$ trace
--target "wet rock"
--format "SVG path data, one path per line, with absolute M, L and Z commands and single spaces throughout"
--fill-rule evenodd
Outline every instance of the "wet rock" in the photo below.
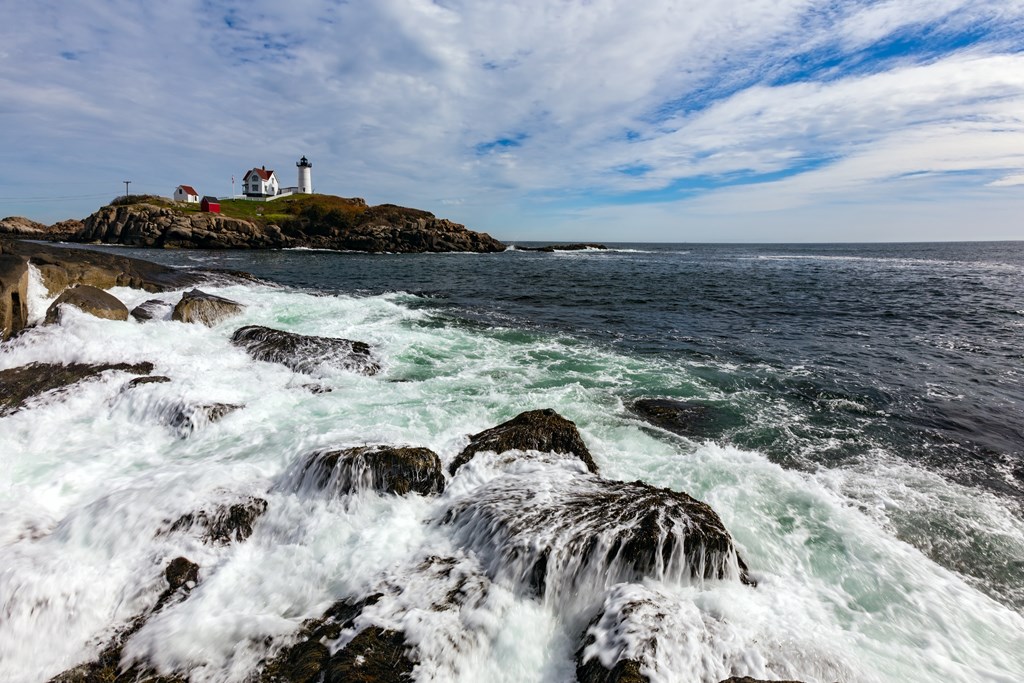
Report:
M 328 489 L 337 494 L 342 495 L 361 490 L 372 490 L 399 495 L 414 493 L 427 496 L 443 492 L 445 482 L 440 460 L 436 453 L 426 448 L 376 445 L 316 453 L 308 457 L 298 472 L 290 478 L 286 486 L 294 490 L 313 488 L 317 490 Z
M 344 339 L 302 335 L 260 326 L 247 326 L 236 330 L 231 339 L 234 345 L 244 348 L 250 356 L 258 360 L 283 364 L 294 371 L 312 375 L 322 366 L 333 366 L 355 371 L 367 375 L 375 375 L 381 368 L 372 356 L 370 346 L 363 342 Z
M 325 683 L 402 683 L 411 681 L 414 664 L 408 657 L 405 636 L 400 632 L 384 629 L 374 626 L 363 630 L 347 645 L 330 659 L 326 668 Z
M 117 286 L 124 286 L 156 292 L 179 289 L 197 282 L 201 276 L 199 273 L 176 269 L 145 261 L 108 253 L 79 248 L 68 248 L 0 238 L 0 251 L 6 255 L 15 255 L 26 259 L 37 268 L 50 295 L 55 295 L 76 284 L 90 285 L 104 290 Z
M 340 636 L 342 630 L 353 628 L 355 620 L 367 606 L 375 604 L 381 596 L 374 594 L 360 601 L 342 600 L 332 605 L 321 618 L 308 620 L 303 626 L 299 633 L 300 640 L 295 644 L 285 648 L 275 657 L 264 664 L 262 670 L 252 678 L 253 683 L 312 683 L 320 680 L 330 657 L 330 651 L 321 641 L 325 639 L 334 640 Z
M 0 416 L 10 414 L 22 408 L 31 399 L 52 391 L 65 389 L 81 381 L 98 376 L 106 371 L 119 371 L 142 375 L 147 375 L 153 371 L 152 363 L 145 362 L 136 364 L 119 363 L 115 364 L 58 364 L 36 363 L 0 371 Z
M 214 403 L 193 404 L 189 403 L 180 402 L 170 405 L 164 412 L 165 422 L 182 438 L 186 438 L 194 432 L 204 426 L 218 421 L 230 413 L 243 407 L 236 404 Z
M 185 599 L 198 581 L 198 566 L 182 556 L 171 561 L 164 571 L 168 586 L 161 595 L 153 609 L 137 616 L 110 640 L 95 660 L 77 666 L 51 679 L 49 683 L 186 683 L 186 679 L 176 675 L 160 675 L 144 664 L 135 663 L 122 671 L 121 662 L 124 644 L 154 615 L 169 604 Z
M 495 427 L 471 436 L 469 445 L 456 457 L 449 467 L 449 472 L 453 475 L 461 466 L 470 461 L 477 452 L 492 451 L 500 453 L 511 450 L 534 450 L 543 452 L 569 454 L 574 455 L 584 462 L 590 472 L 597 473 L 598 468 L 577 429 L 575 423 L 566 419 L 550 408 L 525 412 Z
M 24 329 L 28 322 L 27 293 L 29 272 L 28 267 L 28 261 L 25 257 L 0 253 L 0 341 L 8 339 L 14 334 Z
M 167 383 L 171 381 L 171 379 L 165 376 L 155 376 L 151 375 L 137 378 L 129 381 L 124 388 L 126 390 L 135 388 L 142 385 L 151 384 Z
M 201 323 L 207 326 L 212 326 L 226 318 L 240 313 L 245 307 L 241 304 L 225 298 L 209 294 L 195 288 L 183 294 L 181 300 L 173 307 L 172 320 L 188 323 Z
M 631 406 L 632 412 L 642 419 L 660 428 L 684 436 L 707 436 L 707 424 L 712 414 L 712 409 L 708 406 L 691 402 L 669 399 L 640 399 L 633 402 Z
M 645 577 L 682 583 L 695 579 L 744 578 L 747 569 L 736 553 L 731 537 L 713 508 L 685 494 L 639 482 L 608 481 L 592 475 L 582 476 L 555 469 L 542 474 L 504 475 L 474 489 L 471 493 L 450 502 L 440 521 L 455 527 L 455 538 L 488 560 L 486 568 L 492 578 L 502 577 L 519 585 L 527 593 L 543 596 L 553 592 L 554 597 L 592 594 L 616 583 L 637 581 Z
M 113 320 L 127 320 L 129 313 L 127 308 L 122 302 L 112 295 L 100 289 L 87 285 L 79 285 L 64 291 L 47 309 L 45 317 L 45 324 L 52 324 L 60 321 L 61 311 L 61 306 L 72 306 L 96 317 Z
M 640 673 L 640 663 L 634 660 L 619 660 L 610 670 L 605 668 L 598 657 L 594 657 L 585 662 L 581 662 L 579 653 L 577 657 L 576 675 L 578 683 L 649 683 L 649 679 Z
M 141 322 L 157 319 L 163 319 L 173 310 L 173 306 L 169 303 L 158 299 L 150 299 L 138 305 L 130 311 L 130 316 Z
M 268 504 L 265 499 L 257 497 L 247 497 L 233 504 L 220 505 L 211 510 L 200 510 L 183 515 L 173 522 L 167 530 L 167 533 L 193 530 L 198 530 L 204 542 L 224 545 L 234 542 L 242 542 L 252 535 L 254 522 L 267 511 Z

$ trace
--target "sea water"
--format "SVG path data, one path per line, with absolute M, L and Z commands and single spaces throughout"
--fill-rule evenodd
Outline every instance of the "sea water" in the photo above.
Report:
M 401 629 L 415 652 L 418 681 L 572 681 L 582 633 L 595 616 L 588 653 L 610 666 L 620 657 L 638 658 L 652 681 L 718 681 L 731 675 L 821 681 L 1024 681 L 1024 381 L 1024 246 L 1011 244 L 737 246 L 707 245 L 618 245 L 604 252 L 372 255 L 300 251 L 268 252 L 116 251 L 180 266 L 248 270 L 265 280 L 241 284 L 212 280 L 203 290 L 244 303 L 245 311 L 210 328 L 165 320 L 113 322 L 68 311 L 59 325 L 34 328 L 0 348 L 0 370 L 35 362 L 151 362 L 170 382 L 123 389 L 130 376 L 114 371 L 0 419 L 0 681 L 42 681 L 92 657 L 135 616 L 152 607 L 163 589 L 163 566 L 182 554 L 200 565 L 200 581 L 189 598 L 157 613 L 127 641 L 123 656 L 200 681 L 241 681 L 337 599 L 382 594 L 355 625 Z M 591 586 L 577 595 L 538 599 L 494 568 L 493 548 L 440 521 L 452 502 L 511 480 L 559 492 L 588 476 L 574 462 L 525 452 L 518 460 L 483 454 L 461 468 L 440 497 L 394 496 L 365 491 L 339 497 L 285 484 L 303 458 L 319 450 L 380 443 L 431 447 L 447 465 L 477 432 L 536 407 L 554 409 L 577 424 L 605 478 L 644 482 L 691 494 L 718 511 L 758 585 L 675 576 Z M 228 340 L 235 329 L 248 324 L 369 342 L 383 369 L 373 377 L 324 366 L 309 375 L 252 359 Z M 180 515 L 247 497 L 262 496 L 269 505 L 246 542 L 218 545 L 165 530 Z M 682 437 L 644 423 L 629 408 L 637 398 L 673 398 L 699 403 L 710 411 L 700 433 Z M 184 434 L 165 425 L 173 406 L 214 402 L 244 407 Z M 111 289 L 129 307 L 155 297 L 173 304 L 182 293 Z M 50 301 L 36 274 L 29 316 L 39 320 Z M 455 583 L 466 596 L 459 609 L 435 609 Z M 614 622 L 624 605 L 634 606 L 627 624 Z

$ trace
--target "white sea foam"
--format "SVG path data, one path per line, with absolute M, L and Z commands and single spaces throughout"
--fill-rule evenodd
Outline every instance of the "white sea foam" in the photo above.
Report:
M 2 348 L 0 370 L 34 362 L 150 362 L 171 382 L 124 389 L 132 375 L 114 371 L 0 420 L 3 468 L 0 512 L 0 681 L 41 681 L 95 655 L 116 629 L 157 603 L 167 561 L 183 555 L 200 564 L 200 582 L 188 599 L 158 612 L 126 644 L 125 658 L 144 660 L 164 671 L 189 669 L 192 681 L 240 681 L 261 659 L 291 642 L 304 619 L 318 616 L 337 599 L 383 594 L 355 623 L 401 629 L 416 652 L 418 680 L 572 681 L 581 632 L 602 606 L 608 618 L 595 625 L 593 654 L 611 665 L 619 655 L 637 657 L 654 681 L 712 681 L 734 674 L 818 681 L 1024 681 L 1024 618 L 900 538 L 908 521 L 947 520 L 985 527 L 1013 553 L 1024 525 L 1005 505 L 907 465 L 798 472 L 783 469 L 757 453 L 656 434 L 624 414 L 621 401 L 652 377 L 675 371 L 682 386 L 702 386 L 684 372 L 561 339 L 466 327 L 422 308 L 408 308 L 403 294 L 367 297 L 323 296 L 253 284 L 205 288 L 246 304 L 244 314 L 209 328 L 170 322 L 104 321 L 71 311 L 58 326 L 37 327 Z M 438 498 L 376 494 L 322 495 L 274 484 L 303 457 L 319 449 L 382 443 L 426 445 L 449 463 L 474 433 L 527 409 L 551 407 L 577 422 L 605 477 L 667 486 L 709 502 L 721 516 L 760 585 L 753 589 L 731 579 L 690 582 L 676 576 L 595 587 L 583 606 L 531 599 L 498 570 L 486 544 L 469 543 L 438 518 L 458 499 L 510 476 L 557 488 L 585 476 L 577 463 L 565 458 L 477 455 Z M 233 330 L 248 323 L 369 342 L 384 369 L 374 378 L 336 370 L 314 380 L 332 391 L 313 395 L 304 386 L 312 379 L 252 358 L 228 341 Z M 246 542 L 212 546 L 188 531 L 167 532 L 171 522 L 186 513 L 249 495 L 266 498 L 269 507 Z M 184 437 L 164 424 L 169 406 L 214 402 L 244 406 Z M 130 307 L 152 297 L 173 303 L 181 295 L 114 288 L 112 292 Z M 50 299 L 35 279 L 29 297 L 30 316 L 38 320 Z M 630 602 L 642 605 L 628 617 L 615 617 Z M 349 629 L 331 648 L 340 648 L 356 631 Z

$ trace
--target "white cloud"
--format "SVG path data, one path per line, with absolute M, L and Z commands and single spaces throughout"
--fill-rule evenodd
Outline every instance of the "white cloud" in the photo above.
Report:
M 783 211 L 852 196 L 874 197 L 894 179 L 909 175 L 964 173 L 957 187 L 1009 187 L 1003 180 L 1021 169 L 1024 56 L 1006 52 L 1006 37 L 1024 33 L 1024 5 L 1014 0 L 905 0 L 835 3 L 818 0 L 650 0 L 644 3 L 552 1 L 302 0 L 288 3 L 266 0 L 174 0 L 162 3 L 97 0 L 69 3 L 42 0 L 8 7 L 0 34 L 0 146 L 13 160 L 0 171 L 5 196 L 51 184 L 68 188 L 87 181 L 106 188 L 131 173 L 140 190 L 169 192 L 180 181 L 227 193 L 230 176 L 253 164 L 287 167 L 302 153 L 314 160 L 318 189 L 456 212 L 452 217 L 493 231 L 505 215 L 516 215 L 540 225 L 553 223 L 539 213 L 545 198 L 601 203 L 603 196 L 655 190 L 698 177 L 713 184 L 736 175 L 796 173 L 779 181 L 707 191 L 684 206 L 707 212 L 729 204 Z M 792 79 L 809 62 L 835 60 L 889 36 L 924 26 L 946 33 L 991 25 L 998 39 L 919 58 L 911 54 L 844 72 L 838 65 Z M 91 210 L 92 206 L 57 203 L 48 208 L 55 218 Z

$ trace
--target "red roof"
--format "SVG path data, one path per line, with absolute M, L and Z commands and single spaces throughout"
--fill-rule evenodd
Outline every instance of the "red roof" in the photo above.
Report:
M 187 185 L 180 185 L 179 188 L 183 190 L 186 194 L 198 196 L 198 192 L 192 187 Z
M 258 175 L 261 179 L 265 181 L 269 181 L 271 176 L 274 172 L 273 170 L 269 170 L 258 168 L 254 168 L 247 173 L 245 177 L 247 178 L 254 173 Z

